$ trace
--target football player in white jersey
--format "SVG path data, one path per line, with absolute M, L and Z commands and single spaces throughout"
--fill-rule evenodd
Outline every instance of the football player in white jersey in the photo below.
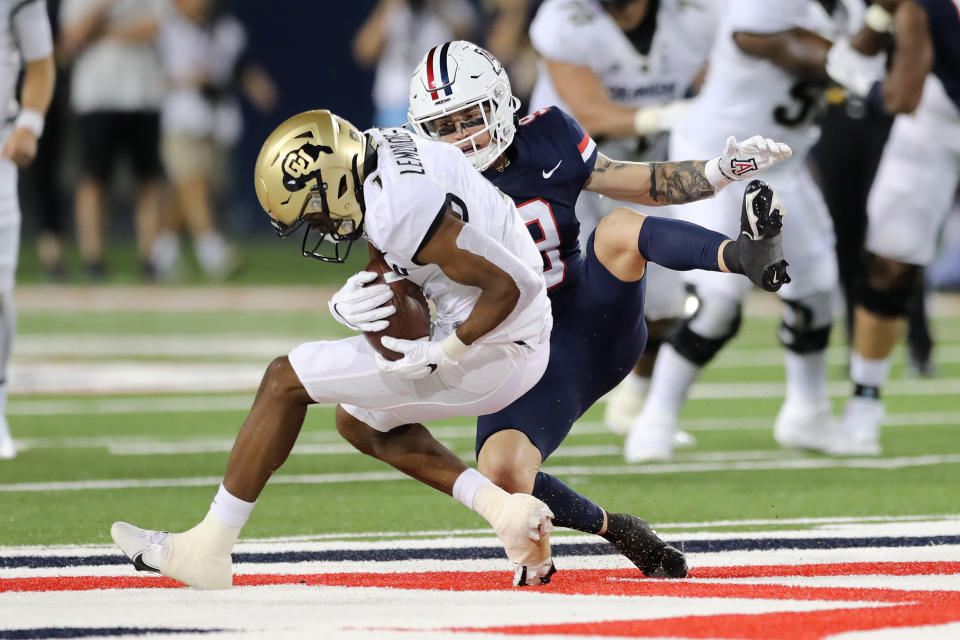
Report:
M 6 53 L 0 65 L 0 123 L 4 123 L 0 129 L 0 265 L 0 459 L 15 458 L 16 450 L 5 418 L 8 389 L 6 374 L 16 322 L 13 293 L 18 254 L 21 217 L 17 191 L 17 166 L 27 166 L 36 157 L 38 140 L 42 133 L 45 114 L 52 98 L 55 78 L 51 29 L 44 0 L 13 1 L 3 0 L 0 5 L 3 18 L 0 24 L 0 49 Z M 16 92 L 18 73 L 25 67 L 18 103 Z
M 838 280 L 833 231 L 825 204 L 804 163 L 819 133 L 815 118 L 825 86 L 830 79 L 863 96 L 884 73 L 883 56 L 865 57 L 852 47 L 850 38 L 861 31 L 865 6 L 860 0 L 824 1 L 814 0 L 732 0 L 728 5 L 710 57 L 710 68 L 703 88 L 684 119 L 672 129 L 670 157 L 696 157 L 720 142 L 729 133 L 739 136 L 748 131 L 788 142 L 795 154 L 767 174 L 787 208 L 797 213 L 788 220 L 784 235 L 784 252 L 794 279 L 778 291 L 785 304 L 779 337 L 786 350 L 786 399 L 774 424 L 774 437 L 784 447 L 823 448 L 830 435 L 831 420 L 826 381 L 826 350 L 832 322 L 832 298 Z M 738 330 L 742 302 L 750 288 L 748 283 L 693 271 L 686 279 L 695 285 L 701 303 L 695 315 L 684 322 L 660 352 L 644 407 L 634 422 L 625 445 L 625 458 L 630 462 L 670 458 L 678 413 L 699 372 Z M 714 199 L 688 205 L 676 212 L 677 217 L 726 233 L 736 230 L 739 190 L 727 188 Z
M 725 0 L 545 0 L 530 27 L 531 41 L 542 58 L 537 82 L 530 100 L 531 111 L 555 105 L 571 114 L 598 143 L 600 151 L 608 157 L 632 161 L 663 161 L 667 159 L 667 132 L 685 111 L 689 102 L 683 98 L 702 76 Z M 617 433 L 626 433 L 640 406 L 640 397 L 648 384 L 650 371 L 661 341 L 682 314 L 685 293 L 678 274 L 655 264 L 649 267 L 645 314 L 650 332 L 648 347 L 637 368 L 608 398 L 605 420 Z M 584 191 L 577 202 L 577 216 L 581 223 L 580 245 L 584 247 L 597 224 L 619 206 L 637 206 Z M 670 209 L 645 210 L 641 212 L 662 216 L 671 216 Z
M 159 572 L 201 589 L 225 589 L 232 585 L 231 551 L 266 481 L 288 456 L 299 433 L 308 406 L 314 403 L 337 403 L 337 429 L 364 432 L 363 452 L 373 453 L 392 429 L 423 430 L 421 422 L 498 411 L 532 387 L 541 377 L 548 361 L 552 317 L 538 252 L 512 202 L 481 177 L 454 146 L 418 139 L 402 128 L 361 131 L 328 111 L 307 111 L 284 121 L 266 140 L 257 161 L 255 179 L 258 198 L 282 237 L 304 228 L 303 255 L 341 263 L 353 242 L 363 237 L 379 249 L 395 273 L 422 287 L 438 311 L 431 337 L 418 340 L 381 339 L 384 346 L 405 355 L 397 361 L 384 360 L 363 335 L 339 340 L 304 343 L 271 363 L 231 453 L 224 479 L 205 519 L 185 533 L 168 534 L 115 522 L 110 534 L 138 569 Z M 452 496 L 490 521 L 518 569 L 514 578 L 540 583 L 537 567 L 551 568 L 549 538 L 551 511 L 530 494 L 508 494 L 435 441 L 429 450 L 411 451 L 404 470 Z M 376 275 L 365 271 L 352 278 L 348 288 L 360 289 Z M 352 326 L 361 331 L 383 329 L 374 316 Z M 369 288 L 383 304 L 394 295 L 386 285 Z M 337 243 L 333 253 L 319 253 L 326 240 Z M 443 463 L 422 469 L 425 458 Z M 334 298 L 330 311 L 340 314 Z
M 886 411 L 880 394 L 889 374 L 892 352 L 903 332 L 910 297 L 917 293 L 920 269 L 933 259 L 938 235 L 960 185 L 960 0 L 916 0 L 901 3 L 886 1 L 896 5 L 893 23 L 895 37 L 911 12 L 930 37 L 929 49 L 914 56 L 912 64 L 923 69 L 932 58 L 932 73 L 926 76 L 917 111 L 896 116 L 867 203 L 866 266 L 855 301 L 853 343 L 849 373 L 855 389 L 845 405 L 842 422 L 827 451 L 837 454 L 876 455 L 880 453 L 879 431 Z

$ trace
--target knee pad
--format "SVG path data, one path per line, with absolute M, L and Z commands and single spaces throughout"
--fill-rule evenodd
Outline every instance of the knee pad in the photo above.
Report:
M 787 349 L 799 354 L 822 351 L 827 348 L 832 325 L 832 294 L 828 292 L 820 292 L 799 300 L 783 300 L 786 306 L 778 335 L 781 344 Z
M 919 281 L 921 270 L 920 266 L 892 261 L 869 253 L 866 258 L 865 268 L 857 287 L 856 301 L 867 310 L 877 315 L 891 317 L 905 316 L 907 314 L 908 302 Z
M 701 297 L 700 305 L 694 315 L 680 323 L 678 327 L 668 339 L 668 343 L 684 358 L 700 366 L 706 365 L 726 343 L 736 335 L 739 330 L 742 318 L 740 303 L 729 304 L 729 300 L 708 300 Z

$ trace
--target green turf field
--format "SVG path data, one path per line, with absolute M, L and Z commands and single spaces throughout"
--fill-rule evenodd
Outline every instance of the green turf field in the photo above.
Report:
M 591 410 L 545 466 L 604 506 L 637 513 L 657 523 L 695 523 L 703 521 L 956 514 L 960 469 L 960 334 L 955 316 L 941 315 L 935 321 L 940 376 L 927 381 L 908 378 L 899 351 L 887 396 L 889 425 L 882 431 L 883 457 L 846 459 L 782 450 L 772 440 L 771 427 L 782 393 L 783 370 L 772 317 L 748 318 L 736 340 L 704 375 L 684 413 L 682 426 L 698 437 L 698 446 L 679 451 L 671 463 L 626 466 L 619 453 L 620 438 L 602 428 L 602 405 Z M 202 517 L 221 477 L 233 438 L 253 397 L 253 391 L 204 393 L 202 384 L 193 393 L 14 394 L 9 403 L 10 427 L 23 450 L 15 460 L 0 462 L 0 545 L 109 542 L 109 523 L 121 518 L 148 527 L 179 529 L 191 526 Z M 187 372 L 198 366 L 215 365 L 257 373 L 284 344 L 339 333 L 320 302 L 316 312 L 274 310 L 236 311 L 50 311 L 23 309 L 13 367 L 22 375 L 34 367 L 67 363 L 92 376 L 108 364 L 133 374 L 163 364 Z M 357 532 L 394 532 L 478 528 L 486 523 L 449 498 L 394 473 L 384 465 L 351 450 L 333 431 L 331 407 L 312 408 L 297 447 L 266 489 L 243 535 L 251 537 Z M 441 424 L 436 435 L 464 458 L 473 461 L 472 421 L 464 419 Z M 846 392 L 844 353 L 837 334 L 830 352 L 830 375 L 837 414 Z

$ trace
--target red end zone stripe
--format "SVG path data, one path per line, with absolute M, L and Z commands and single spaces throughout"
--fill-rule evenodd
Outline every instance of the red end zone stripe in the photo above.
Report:
M 447 629 L 449 631 L 491 633 L 514 635 L 568 635 L 638 637 L 723 638 L 752 640 L 815 640 L 836 634 L 848 632 L 944 624 L 960 620 L 960 601 L 933 607 L 928 604 L 916 604 L 878 608 L 837 609 L 805 612 L 786 612 L 675 617 L 646 620 L 599 621 L 586 623 Z
M 802 599 L 861 600 L 868 591 L 863 589 L 750 584 L 701 583 L 684 580 L 660 580 L 643 578 L 635 569 L 612 570 L 560 570 L 550 584 L 536 589 L 543 592 L 569 594 Z M 476 591 L 511 590 L 510 575 L 506 570 L 465 573 L 459 572 L 280 574 L 247 574 L 235 576 L 234 585 L 241 586 L 291 584 L 433 590 Z M 869 575 L 960 575 L 960 562 L 916 562 L 912 563 L 851 563 L 807 565 L 710 567 L 692 569 L 691 578 L 714 578 Z M 157 576 L 63 576 L 63 577 L 0 578 L 0 592 L 23 591 L 63 591 L 105 589 L 174 588 L 182 586 L 175 580 Z M 908 592 L 890 589 L 871 589 L 869 601 L 902 602 Z

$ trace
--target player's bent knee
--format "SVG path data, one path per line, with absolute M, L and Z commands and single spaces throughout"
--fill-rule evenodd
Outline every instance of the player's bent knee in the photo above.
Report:
M 617 278 L 624 281 L 633 281 L 642 277 L 646 261 L 637 248 L 637 239 L 645 216 L 627 207 L 618 207 L 599 222 L 594 235 L 594 251 L 599 261 Z
M 315 403 L 307 392 L 286 356 L 282 356 L 274 359 L 268 366 L 263 377 L 255 399 L 255 404 L 270 403 L 280 403 L 285 406 L 305 406 Z
M 778 334 L 781 344 L 787 349 L 799 354 L 819 352 L 827 348 L 832 327 L 832 292 L 819 292 L 800 300 L 783 300 L 786 307 Z
M 880 316 L 895 317 L 906 315 L 910 296 L 919 283 L 920 266 L 900 262 L 868 253 L 865 272 L 857 288 L 857 302 L 868 311 Z
M 717 298 L 713 299 L 700 296 L 700 306 L 694 315 L 680 322 L 667 341 L 679 355 L 699 366 L 704 366 L 711 361 L 720 350 L 738 333 L 742 319 L 742 310 L 741 305 Z

